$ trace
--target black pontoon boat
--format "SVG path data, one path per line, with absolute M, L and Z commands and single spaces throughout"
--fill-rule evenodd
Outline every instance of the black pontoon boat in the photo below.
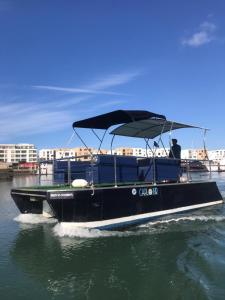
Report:
M 11 195 L 21 213 L 45 213 L 46 207 L 51 209 L 53 216 L 64 224 L 73 222 L 74 226 L 80 227 L 104 229 L 112 229 L 146 222 L 170 214 L 192 210 L 222 203 L 223 199 L 215 182 L 210 180 L 206 181 L 192 182 L 187 174 L 185 182 L 181 182 L 181 160 L 165 157 L 156 157 L 154 147 L 150 148 L 149 139 L 159 138 L 156 144 L 162 143 L 163 148 L 162 134 L 166 132 L 181 128 L 200 128 L 166 120 L 165 116 L 156 114 L 146 111 L 129 111 L 119 110 L 73 123 L 73 127 L 77 135 L 86 146 L 78 133 L 76 128 L 87 128 L 91 129 L 100 142 L 97 154 L 90 153 L 90 161 L 79 161 L 77 157 L 67 161 L 54 161 L 54 180 L 68 181 L 68 183 L 54 186 L 42 186 L 26 188 L 12 189 Z M 143 138 L 146 143 L 146 149 L 151 149 L 151 157 L 140 158 L 113 154 L 112 147 L 114 138 L 119 135 L 132 137 Z M 120 125 L 112 130 L 111 155 L 101 155 L 101 146 L 107 130 L 114 125 Z M 105 130 L 101 139 L 97 134 L 95 128 Z M 81 178 L 86 184 L 78 186 Z

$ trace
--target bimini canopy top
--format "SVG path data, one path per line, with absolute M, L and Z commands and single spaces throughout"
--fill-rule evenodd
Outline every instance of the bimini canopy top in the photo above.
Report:
M 166 120 L 160 119 L 145 119 L 147 120 L 142 120 L 128 123 L 118 127 L 111 132 L 111 134 L 123 136 L 136 137 L 143 138 L 152 139 L 158 136 L 163 133 L 173 130 L 183 128 L 201 128 L 199 127 L 193 126 L 174 122 Z
M 112 126 L 115 125 L 122 124 L 126 124 L 132 122 L 149 119 L 149 120 L 153 119 L 157 119 L 166 120 L 166 116 L 157 114 L 148 111 L 138 110 L 117 110 L 112 112 L 100 115 L 90 118 L 79 121 L 73 123 L 73 128 L 77 127 L 80 128 L 102 129 L 107 129 Z

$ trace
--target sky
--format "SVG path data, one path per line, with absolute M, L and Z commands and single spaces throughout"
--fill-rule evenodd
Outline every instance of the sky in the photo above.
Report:
M 60 147 L 76 147 L 82 144 L 73 134 L 72 122 L 119 109 L 139 109 L 166 115 L 166 119 L 189 124 L 209 128 L 206 139 L 208 149 L 221 149 L 225 147 L 225 0 L 169 0 L 119 0 L 66 0 L 0 0 L 0 143 L 33 143 L 38 149 Z M 176 137 L 183 148 L 198 148 L 203 146 L 203 134 L 201 130 L 183 129 L 172 132 L 172 137 Z M 115 146 L 143 147 L 144 143 L 138 139 L 126 138 L 120 140 L 115 140 Z M 81 135 L 89 146 L 98 146 L 97 139 L 81 129 Z M 165 134 L 164 140 L 166 146 L 170 136 Z M 109 148 L 111 144 L 103 146 Z

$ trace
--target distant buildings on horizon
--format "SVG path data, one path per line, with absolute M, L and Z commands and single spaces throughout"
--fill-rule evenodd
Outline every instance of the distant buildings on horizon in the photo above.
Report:
M 74 157 L 81 160 L 88 160 L 91 153 L 94 154 L 100 153 L 103 154 L 111 154 L 111 150 L 102 149 L 99 151 L 95 148 L 76 147 L 74 148 L 66 148 L 44 149 L 39 150 L 39 160 L 46 160 L 61 159 L 65 158 Z M 169 148 L 159 148 L 149 149 L 141 148 L 123 147 L 119 147 L 112 150 L 112 154 L 122 155 L 129 156 L 146 157 L 150 157 L 154 155 L 158 157 L 164 157 L 168 156 L 169 152 Z M 194 159 L 201 160 L 208 159 L 213 161 L 218 162 L 225 158 L 225 149 L 215 150 L 208 150 L 207 152 L 203 149 L 185 149 L 181 151 L 181 159 Z
M 42 149 L 38 151 L 34 144 L 22 144 L 0 144 L 0 162 L 11 163 L 16 163 L 23 162 L 34 163 L 38 162 L 38 158 L 42 161 L 50 161 L 54 159 L 61 159 L 65 158 L 74 157 L 81 160 L 88 160 L 91 153 L 95 154 L 99 153 L 104 154 L 111 154 L 111 150 L 101 149 L 99 152 L 97 148 L 90 147 L 92 148 L 79 147 L 71 148 L 62 148 Z M 119 147 L 112 150 L 112 154 L 131 156 L 144 157 L 150 157 L 154 155 L 159 157 L 163 157 L 168 156 L 169 148 L 159 148 L 149 149 L 141 148 L 123 147 Z M 213 150 L 208 150 L 207 152 L 203 149 L 185 149 L 181 151 L 181 155 L 182 159 L 193 159 L 202 160 L 207 159 L 208 154 L 208 159 L 213 161 L 218 162 L 225 158 L 225 149 Z
M 0 162 L 11 163 L 26 162 L 30 163 L 37 162 L 38 159 L 37 150 L 34 144 L 28 144 L 22 143 L 20 144 L 0 144 Z

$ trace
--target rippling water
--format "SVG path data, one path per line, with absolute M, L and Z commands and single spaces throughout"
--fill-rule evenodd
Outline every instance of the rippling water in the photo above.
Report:
M 221 205 L 199 211 L 170 218 L 165 218 L 161 221 L 147 224 L 122 232 L 111 232 L 95 230 L 78 230 L 72 227 L 64 228 L 53 220 L 47 221 L 39 216 L 19 215 L 18 211 L 10 197 L 10 190 L 12 186 L 23 186 L 36 183 L 36 176 L 16 177 L 13 182 L 0 182 L 0 299 L 99 299 L 141 299 L 225 299 L 225 207 Z M 225 196 L 225 174 L 214 175 L 223 196 Z

